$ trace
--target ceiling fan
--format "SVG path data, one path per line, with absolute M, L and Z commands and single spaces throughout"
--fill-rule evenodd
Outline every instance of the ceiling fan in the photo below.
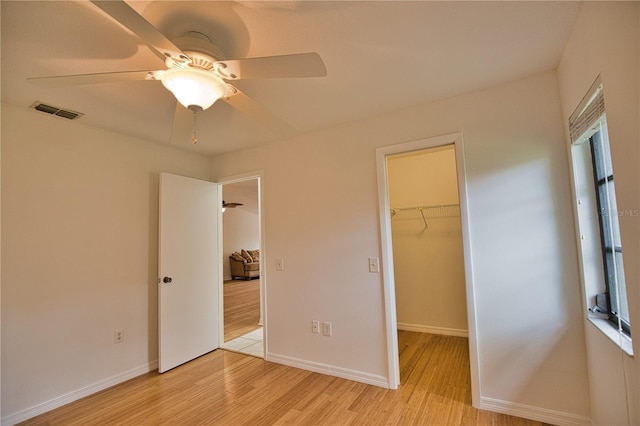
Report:
M 230 208 L 235 208 L 243 205 L 242 203 L 230 202 L 228 203 L 223 200 L 222 203 L 223 207 Z
M 126 3 L 122 0 L 91 0 L 94 4 L 136 35 L 164 58 L 166 70 L 129 71 L 29 78 L 29 82 L 38 86 L 50 88 L 138 80 L 158 80 L 173 94 L 181 105 L 193 112 L 194 121 L 192 143 L 198 142 L 196 130 L 196 114 L 208 108 L 220 99 L 253 118 L 260 124 L 280 136 L 290 137 L 296 134 L 295 129 L 228 82 L 243 79 L 309 77 L 323 77 L 328 74 L 322 58 L 316 52 L 227 60 L 219 48 L 204 34 L 197 32 L 188 32 L 178 39 L 170 40 Z M 176 133 L 176 127 L 182 125 L 180 107 L 176 106 L 172 134 Z
M 232 202 L 228 203 L 223 200 L 222 203 L 222 211 L 224 212 L 226 208 L 234 208 L 244 205 L 241 203 Z

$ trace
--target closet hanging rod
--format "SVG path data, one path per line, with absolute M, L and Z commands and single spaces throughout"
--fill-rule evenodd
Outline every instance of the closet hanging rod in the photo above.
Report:
M 411 207 L 393 208 L 391 210 L 401 211 L 412 210 L 430 209 L 439 208 L 444 208 L 459 207 L 459 204 L 442 204 L 440 205 L 435 205 L 415 206 Z

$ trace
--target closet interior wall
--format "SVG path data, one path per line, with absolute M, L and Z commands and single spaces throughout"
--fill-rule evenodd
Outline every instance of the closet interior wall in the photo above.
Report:
M 452 145 L 392 156 L 387 159 L 388 178 L 395 277 L 397 328 L 404 330 L 460 336 L 468 336 L 463 250 L 454 145 Z

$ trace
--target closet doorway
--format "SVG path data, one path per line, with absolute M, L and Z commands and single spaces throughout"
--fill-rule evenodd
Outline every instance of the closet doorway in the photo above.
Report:
M 260 177 L 255 177 L 221 184 L 223 206 L 222 221 L 222 255 L 223 289 L 222 293 L 223 305 L 223 341 L 221 348 L 227 350 L 264 358 L 264 344 L 262 290 L 263 272 L 260 268 L 261 241 L 260 198 Z
M 411 152 L 387 156 L 388 193 L 391 210 L 391 222 L 397 325 L 398 330 L 467 337 L 468 333 L 462 234 L 454 146 L 447 145 Z
M 462 149 L 462 134 L 457 133 L 378 149 L 377 153 L 381 220 L 383 280 L 385 297 L 390 388 L 396 388 L 406 377 L 400 376 L 411 370 L 405 367 L 400 368 L 399 349 L 405 349 L 404 343 L 398 348 L 398 333 L 422 333 L 432 336 L 451 336 L 456 339 L 468 338 L 472 399 L 479 397 L 473 287 L 470 265 L 470 249 L 466 193 L 466 182 Z

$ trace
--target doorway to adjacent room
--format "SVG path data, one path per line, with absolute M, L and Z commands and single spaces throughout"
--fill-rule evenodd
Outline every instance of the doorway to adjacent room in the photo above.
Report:
M 246 178 L 221 182 L 223 206 L 222 221 L 222 255 L 223 287 L 222 291 L 223 305 L 221 320 L 223 324 L 223 349 L 264 358 L 264 334 L 263 297 L 264 271 L 260 268 L 261 264 L 260 177 L 254 176 Z

